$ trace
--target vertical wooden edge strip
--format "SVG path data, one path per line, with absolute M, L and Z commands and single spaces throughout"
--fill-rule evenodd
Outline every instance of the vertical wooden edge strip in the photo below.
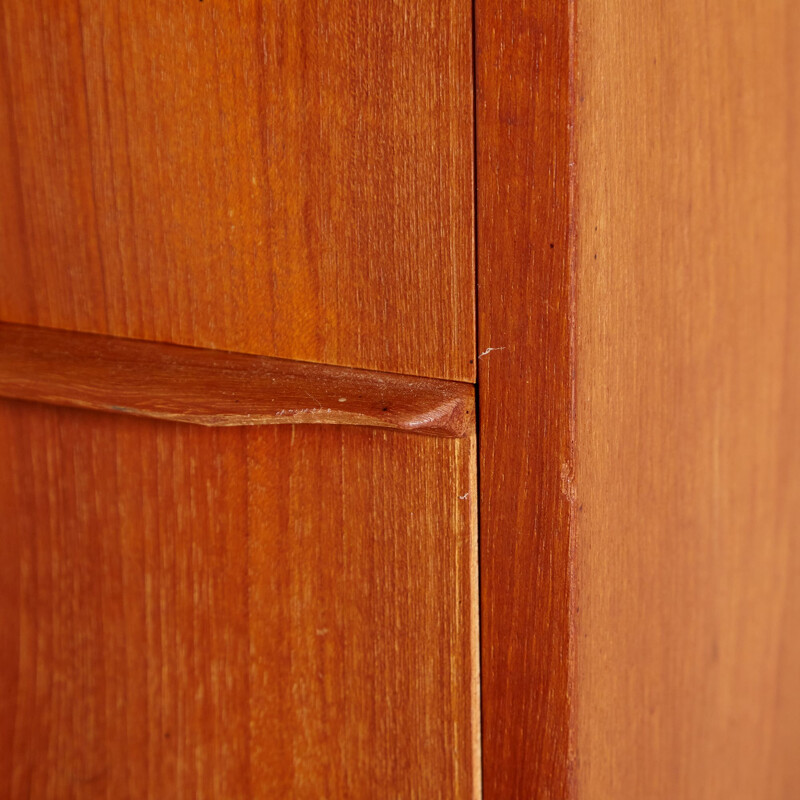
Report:
M 470 597 L 470 634 L 472 665 L 471 698 L 472 737 L 473 797 L 479 800 L 483 797 L 482 760 L 481 689 L 480 589 L 479 526 L 479 501 L 478 446 L 477 433 L 473 432 L 469 437 L 470 481 L 469 497 L 470 505 L 470 564 L 474 566 L 471 572 Z
M 565 798 L 573 794 L 571 712 L 572 567 L 574 382 L 574 104 L 574 0 L 526 5 L 492 0 L 476 0 L 477 250 L 478 283 L 481 656 L 484 796 L 489 800 L 523 797 Z
M 577 767 L 577 725 L 575 680 L 577 627 L 579 609 L 576 550 L 576 516 L 580 508 L 576 478 L 577 395 L 577 295 L 578 233 L 578 165 L 576 134 L 577 122 L 578 41 L 577 0 L 566 0 L 568 51 L 567 63 L 568 89 L 567 135 L 568 139 L 568 204 L 566 209 L 568 233 L 566 270 L 569 287 L 569 306 L 567 319 L 569 342 L 569 356 L 568 393 L 569 398 L 568 427 L 568 495 L 569 511 L 567 556 L 567 597 L 566 601 L 568 648 L 566 669 L 567 699 L 567 746 L 566 779 L 567 797 L 578 798 Z

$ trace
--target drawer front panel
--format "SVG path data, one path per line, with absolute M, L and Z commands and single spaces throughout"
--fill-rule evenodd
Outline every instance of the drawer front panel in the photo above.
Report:
M 345 0 L 303 3 L 139 3 L 36 0 L 4 4 L 0 16 L 0 229 L 3 252 L 0 320 L 445 378 L 474 379 L 474 254 L 473 245 L 471 7 L 459 0 L 406 4 Z
M 0 540 L 0 653 L 0 795 L 14 797 L 468 797 L 477 792 L 477 720 L 476 563 L 472 440 L 328 427 L 216 429 L 6 401 L 0 403 L 0 444 L 8 468 L 0 489 L 3 519 Z

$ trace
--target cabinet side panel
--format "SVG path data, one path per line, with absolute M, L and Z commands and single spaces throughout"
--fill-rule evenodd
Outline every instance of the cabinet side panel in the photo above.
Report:
M 796 2 L 643 2 L 601 0 L 578 4 L 578 149 L 580 234 L 577 299 L 577 535 L 579 603 L 576 673 L 580 797 L 587 798 L 793 798 L 800 795 L 800 460 L 800 250 L 798 246 L 800 23 Z

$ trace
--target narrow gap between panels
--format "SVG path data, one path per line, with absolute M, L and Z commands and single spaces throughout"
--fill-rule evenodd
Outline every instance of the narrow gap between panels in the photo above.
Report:
M 483 798 L 483 725 L 482 656 L 483 650 L 481 616 L 481 515 L 482 511 L 481 494 L 481 470 L 480 447 L 481 438 L 480 395 L 480 363 L 478 357 L 480 337 L 479 272 L 479 231 L 478 154 L 478 67 L 477 40 L 477 0 L 472 0 L 471 6 L 472 40 L 472 113 L 473 151 L 472 155 L 473 181 L 473 222 L 475 322 L 474 358 L 476 367 L 475 372 L 475 389 L 474 404 L 475 424 L 476 516 L 476 532 L 477 612 L 478 686 L 477 730 L 478 750 L 476 755 L 478 774 L 478 796 Z

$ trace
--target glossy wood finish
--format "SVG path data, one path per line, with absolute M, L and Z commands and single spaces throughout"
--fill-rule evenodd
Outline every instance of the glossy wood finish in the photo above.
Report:
M 626 0 L 578 3 L 580 102 L 577 115 L 579 257 L 577 271 L 576 579 L 577 585 L 575 664 L 577 779 L 579 797 L 781 799 L 800 797 L 800 239 L 800 125 L 800 11 L 790 0 L 661 4 Z
M 477 62 L 479 353 L 482 676 L 484 787 L 487 800 L 568 797 L 571 708 L 569 686 L 570 594 L 570 533 L 572 496 L 572 309 L 571 304 L 572 208 L 570 9 L 568 2 L 518 4 L 489 0 L 478 0 L 476 7 Z
M 472 797 L 479 792 L 474 447 L 473 439 L 441 439 L 390 432 L 326 427 L 210 428 L 5 401 L 0 404 L 0 443 L 6 467 L 0 490 L 3 524 L 0 539 L 0 793 L 5 797 Z
M 343 0 L 302 3 L 130 2 L 34 0 L 2 3 L 0 18 L 0 236 L 3 254 L 0 320 L 458 380 L 475 380 L 471 11 L 468 3 L 451 0 L 406 4 Z
M 0 396 L 17 399 L 216 426 L 283 424 L 330 424 L 372 426 L 444 436 L 474 435 L 474 388 L 466 384 L 261 357 L 10 324 L 0 322 Z

